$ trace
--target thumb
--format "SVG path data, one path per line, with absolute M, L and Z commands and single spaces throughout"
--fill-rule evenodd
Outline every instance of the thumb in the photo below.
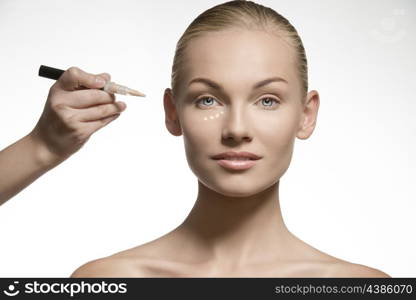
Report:
M 104 73 L 99 75 L 95 75 L 84 71 L 77 67 L 71 67 L 62 74 L 58 81 L 62 88 L 69 91 L 77 90 L 85 88 L 100 88 L 104 86 L 106 82 L 107 78 L 106 78 L 108 74 Z

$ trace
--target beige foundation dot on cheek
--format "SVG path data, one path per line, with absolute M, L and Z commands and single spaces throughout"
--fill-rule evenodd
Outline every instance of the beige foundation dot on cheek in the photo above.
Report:
M 217 113 L 214 115 L 207 116 L 202 119 L 205 121 L 209 119 L 212 119 L 210 120 L 217 118 L 219 118 L 222 113 L 223 115 L 224 111 L 219 112 L 221 113 Z

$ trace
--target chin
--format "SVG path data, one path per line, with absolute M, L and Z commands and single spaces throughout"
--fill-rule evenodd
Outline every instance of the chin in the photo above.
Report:
M 256 184 L 251 181 L 247 183 L 237 182 L 231 182 L 226 180 L 220 183 L 216 182 L 213 184 L 204 184 L 209 188 L 214 191 L 225 196 L 239 198 L 250 197 L 259 193 L 263 191 L 267 188 L 267 184 Z
M 274 177 L 265 176 L 265 174 L 258 174 L 258 172 L 251 173 L 250 170 L 240 173 L 242 174 L 235 173 L 225 174 L 221 169 L 221 172 L 218 171 L 217 166 L 213 167 L 210 165 L 202 167 L 197 164 L 189 164 L 190 167 L 194 174 L 203 185 L 207 188 L 219 194 L 229 197 L 241 198 L 248 197 L 261 193 L 277 182 L 278 180 Z

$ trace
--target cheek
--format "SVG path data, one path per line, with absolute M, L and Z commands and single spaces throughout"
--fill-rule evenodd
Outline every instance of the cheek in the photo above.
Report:
M 191 139 L 202 139 L 206 136 L 211 136 L 211 140 L 216 133 L 217 135 L 221 125 L 221 121 L 224 117 L 225 113 L 224 109 L 220 107 L 208 109 L 192 109 L 184 110 L 184 112 L 181 116 L 181 123 L 184 135 L 189 137 Z
M 272 174 L 277 178 L 281 178 L 289 167 L 293 152 L 294 141 L 295 141 L 299 116 L 294 113 L 288 113 L 274 120 L 270 127 L 263 131 L 262 140 L 261 142 L 264 146 L 266 150 L 270 164 L 267 165 L 269 168 L 268 172 Z
M 270 149 L 278 149 L 285 146 L 287 144 L 294 138 L 294 135 L 296 122 L 292 119 L 286 116 L 276 117 L 275 115 L 273 119 L 263 119 L 261 123 L 258 123 L 256 132 L 258 133 L 258 139 L 262 139 L 262 143 Z
M 295 107 L 287 105 L 288 106 L 282 106 L 279 110 L 271 112 L 263 112 L 261 116 L 257 116 L 257 120 L 253 123 L 256 127 L 256 132 L 254 133 L 271 140 L 270 142 L 289 139 L 289 137 L 294 135 L 295 129 L 298 123 L 299 115 Z
M 261 122 L 256 123 L 255 137 L 264 150 L 264 154 L 269 162 L 270 168 L 274 168 L 274 172 L 278 172 L 281 176 L 289 165 L 293 151 L 293 146 L 296 135 L 299 116 L 296 112 L 289 110 L 275 114 L 266 115 Z
M 222 109 L 211 109 L 207 110 L 198 110 L 188 111 L 184 110 L 181 116 L 181 124 L 186 155 L 188 165 L 195 175 L 202 181 L 206 181 L 210 176 L 214 170 L 215 165 L 211 163 L 209 156 L 216 154 L 218 149 L 221 144 L 221 121 L 224 117 L 224 113 L 221 113 Z
M 220 130 L 220 124 L 219 120 L 222 118 L 222 114 L 218 111 L 211 110 L 202 112 L 186 113 L 182 115 L 181 124 L 185 148 L 188 158 L 192 160 L 199 156 L 213 154 L 208 152 L 217 142 L 218 137 L 219 139 L 218 133 Z

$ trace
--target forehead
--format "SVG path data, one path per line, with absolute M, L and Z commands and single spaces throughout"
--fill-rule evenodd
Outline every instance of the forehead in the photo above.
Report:
M 277 76 L 285 78 L 289 83 L 294 81 L 296 74 L 296 70 L 295 55 L 293 47 L 288 44 L 286 40 L 274 34 L 259 30 L 230 29 L 225 31 L 206 33 L 196 38 L 190 40 L 185 51 L 185 56 L 183 68 L 184 74 L 187 82 L 196 76 L 210 76 L 222 81 L 238 78 L 240 82 L 248 81 L 247 83 L 269 75 Z

